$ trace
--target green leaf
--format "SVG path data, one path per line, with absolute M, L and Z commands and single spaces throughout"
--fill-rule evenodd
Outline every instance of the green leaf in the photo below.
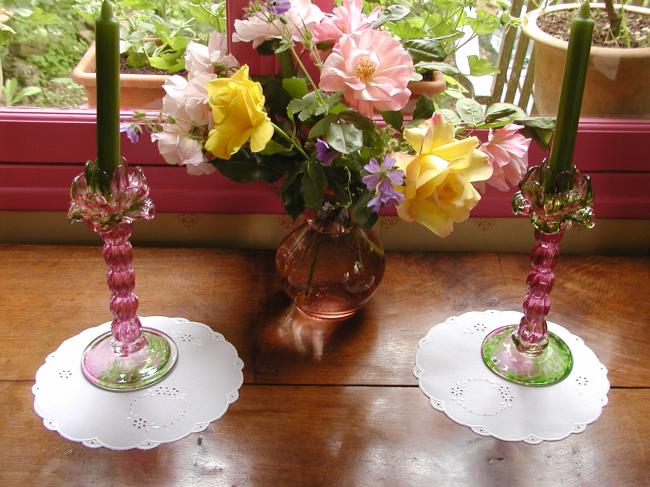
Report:
M 289 38 L 284 38 L 280 40 L 279 44 L 276 45 L 274 52 L 275 54 L 279 54 L 287 51 L 293 47 L 294 45 L 293 39 Z
M 401 111 L 385 111 L 381 113 L 382 117 L 385 122 L 396 130 L 400 130 L 403 124 L 403 115 Z
M 498 73 L 499 71 L 498 67 L 497 67 L 485 59 L 480 58 L 476 55 L 469 55 L 467 59 L 469 64 L 470 71 L 470 75 L 475 76 L 483 76 Z
M 39 87 L 31 86 L 30 87 L 26 87 L 21 90 L 18 94 L 16 98 L 18 100 L 41 93 L 42 91 L 43 90 Z
M 298 165 L 295 170 L 290 171 L 280 190 L 280 194 L 283 205 L 287 213 L 295 220 L 305 209 L 305 202 L 301 190 L 301 177 L 303 173 Z
M 261 181 L 272 182 L 278 180 L 284 173 L 284 166 L 278 158 L 267 157 L 263 158 L 256 154 L 249 154 L 242 149 L 229 160 L 215 159 L 210 162 L 226 177 L 234 181 L 241 183 L 246 183 L 256 181 Z
M 456 126 L 461 124 L 462 122 L 460 118 L 456 112 L 450 109 L 443 109 L 438 109 L 438 113 L 442 114 L 443 118 L 447 121 L 455 125 Z
M 306 170 L 302 177 L 301 186 L 301 191 L 307 208 L 320 208 L 322 205 L 324 197 L 324 192 L 327 186 L 327 180 L 321 162 L 307 161 Z
M 473 32 L 477 35 L 484 35 L 493 33 L 499 26 L 499 17 L 485 9 L 476 9 L 476 18 L 467 18 L 467 24 L 471 27 Z
M 334 123 L 329 125 L 326 135 L 326 141 L 332 148 L 344 154 L 349 154 L 359 149 L 363 146 L 363 134 L 361 130 L 351 123 Z
M 347 107 L 344 103 L 338 102 L 328 110 L 329 115 L 330 114 L 339 114 L 350 109 Z
M 266 155 L 285 154 L 285 155 L 293 153 L 293 148 L 288 148 L 275 141 L 271 139 L 268 142 L 265 148 L 257 154 Z
M 13 97 L 16 93 L 18 86 L 18 81 L 14 78 L 10 78 L 5 81 L 4 89 L 5 105 L 9 106 L 13 105 L 17 100 Z
M 423 38 L 421 39 L 410 39 L 403 41 L 403 46 L 411 56 L 415 64 L 422 62 L 440 62 L 444 60 L 446 54 L 441 43 L 435 39 L 429 38 Z
M 296 99 L 300 99 L 304 97 L 308 92 L 307 81 L 303 78 L 294 77 L 290 78 L 286 78 L 282 80 L 282 85 L 284 89 L 292 98 Z
M 352 196 L 350 190 L 351 174 L 350 169 L 346 166 L 331 166 L 324 168 L 330 188 L 333 189 L 336 194 L 335 198 L 337 202 L 346 207 L 352 203 Z
M 351 123 L 359 129 L 365 132 L 370 132 L 374 130 L 375 126 L 374 122 L 370 119 L 359 113 L 355 111 L 348 110 L 340 114 L 339 117 L 343 121 Z
M 316 123 L 311 129 L 308 135 L 309 139 L 314 139 L 319 137 L 323 137 L 327 132 L 331 124 L 336 122 L 340 119 L 335 115 L 329 115 Z
M 275 39 L 266 41 L 259 45 L 256 49 L 257 53 L 261 55 L 274 55 L 279 42 L 277 39 Z
M 456 103 L 456 110 L 462 121 L 474 126 L 480 124 L 484 118 L 483 109 L 481 105 L 473 99 L 467 98 L 461 98 Z
M 546 150 L 549 150 L 555 126 L 555 119 L 548 117 L 534 117 L 532 118 L 525 118 L 516 120 L 516 123 L 522 124 L 525 128 L 523 131 L 524 134 L 533 138 L 540 146 Z
M 391 21 L 395 22 L 403 19 L 409 15 L 410 9 L 406 6 L 395 4 L 389 6 L 383 11 L 380 14 L 377 20 L 371 26 L 374 30 L 387 22 Z
M 555 128 L 556 122 L 555 118 L 551 117 L 534 117 L 528 118 L 524 117 L 516 120 L 516 122 L 525 126 L 530 127 L 552 130 Z
M 374 195 L 368 192 L 365 192 L 352 207 L 352 217 L 358 224 L 365 228 L 371 228 L 377 221 L 378 215 L 370 208 L 367 205 L 370 200 Z
M 507 103 L 494 103 L 489 105 L 486 110 L 485 123 L 491 123 L 501 119 L 503 119 L 508 122 L 513 121 L 519 118 L 526 118 L 526 113 L 519 107 L 513 104 Z
M 434 106 L 433 99 L 426 95 L 420 95 L 413 112 L 413 119 L 426 119 L 430 118 L 433 114 L 434 110 Z
M 8 26 L 3 23 L 0 23 L 0 31 L 9 33 L 10 34 L 14 34 L 16 33 L 15 30 Z
M 331 95 L 315 91 L 313 92 L 309 92 L 300 99 L 294 99 L 288 104 L 287 113 L 290 118 L 297 114 L 300 121 L 305 121 L 314 116 L 321 115 L 327 112 L 332 107 L 338 104 L 339 100 L 339 95 L 337 94 Z
M 153 55 L 149 59 L 149 64 L 154 67 L 171 73 L 181 71 L 185 68 L 184 54 L 186 46 L 189 42 L 189 39 L 182 37 L 173 37 L 155 50 Z
M 444 74 L 452 76 L 460 73 L 460 71 L 454 66 L 450 64 L 442 62 L 420 62 L 415 65 L 415 69 L 426 72 L 431 71 L 439 71 Z

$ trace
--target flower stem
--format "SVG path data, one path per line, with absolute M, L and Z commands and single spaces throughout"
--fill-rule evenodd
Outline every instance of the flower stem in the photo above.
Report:
M 293 147 L 295 147 L 302 156 L 305 157 L 305 160 L 309 160 L 309 157 L 303 149 L 299 142 L 295 139 L 291 137 L 285 132 L 279 126 L 273 122 L 271 122 L 273 127 L 275 131 L 279 134 L 286 140 L 291 143 Z
M 325 105 L 325 102 L 321 95 L 318 87 L 302 62 L 296 51 L 294 46 L 292 45 L 290 49 L 293 56 L 302 71 L 317 94 L 321 102 Z

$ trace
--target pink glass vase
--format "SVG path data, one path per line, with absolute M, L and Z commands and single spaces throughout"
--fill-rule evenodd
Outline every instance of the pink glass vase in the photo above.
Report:
M 483 361 L 493 372 L 507 380 L 526 385 L 540 386 L 554 384 L 567 377 L 573 367 L 573 358 L 569 346 L 555 334 L 548 332 L 546 318 L 550 310 L 550 295 L 555 279 L 554 269 L 558 263 L 560 241 L 571 224 L 577 223 L 590 228 L 594 226 L 591 204 L 593 199 L 589 177 L 581 175 L 574 166 L 567 172 L 552 177 L 545 160 L 540 166 L 530 168 L 520 185 L 520 191 L 514 196 L 513 207 L 515 213 L 529 216 L 534 227 L 536 243 L 531 254 L 531 267 L 527 279 L 527 292 L 523 304 L 524 315 L 518 324 L 507 325 L 492 331 L 485 339 L 482 346 Z M 544 188 L 566 187 L 563 191 L 548 191 Z
M 86 222 L 104 240 L 103 253 L 108 269 L 107 280 L 111 295 L 109 305 L 114 318 L 111 325 L 111 331 L 97 337 L 88 345 L 82 357 L 82 372 L 91 383 L 108 390 L 137 390 L 159 381 L 172 369 L 177 357 L 177 348 L 172 339 L 162 332 L 142 326 L 137 315 L 138 299 L 134 292 L 135 274 L 132 265 L 132 247 L 129 241 L 132 230 L 132 222 L 136 219 L 153 219 L 155 212 L 153 204 L 149 197 L 149 187 L 140 168 L 135 168 L 130 174 L 125 164 L 117 167 L 113 173 L 110 189 L 104 193 L 88 183 L 88 172 L 77 176 L 73 181 L 71 191 L 72 201 L 68 215 L 71 220 Z
M 276 267 L 286 293 L 295 303 L 297 308 L 309 316 L 318 319 L 342 319 L 352 316 L 372 297 L 383 277 L 385 266 L 385 259 L 382 244 L 372 230 L 362 228 L 351 219 L 347 209 L 338 210 L 307 210 L 297 220 L 284 237 L 276 253 Z

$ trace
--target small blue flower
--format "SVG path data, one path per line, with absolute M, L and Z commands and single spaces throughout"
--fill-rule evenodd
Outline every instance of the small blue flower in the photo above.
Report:
M 139 130 L 139 126 L 135 126 L 131 124 L 127 123 L 120 123 L 120 133 L 126 133 L 127 138 L 129 139 L 131 143 L 137 143 L 139 140 L 140 131 Z
M 316 148 L 316 156 L 319 161 L 325 166 L 331 166 L 333 159 L 338 155 L 337 151 L 330 148 L 329 144 L 325 141 L 319 138 L 317 139 L 315 144 Z
M 268 10 L 277 15 L 281 15 L 285 13 L 290 10 L 291 6 L 291 0 L 267 0 Z
M 363 167 L 368 174 L 361 179 L 369 190 L 374 192 L 375 196 L 368 202 L 367 206 L 377 213 L 383 207 L 395 206 L 401 203 L 404 199 L 404 195 L 400 192 L 396 190 L 394 186 L 402 186 L 405 174 L 401 169 L 395 168 L 396 160 L 386 155 L 381 165 L 373 158 Z

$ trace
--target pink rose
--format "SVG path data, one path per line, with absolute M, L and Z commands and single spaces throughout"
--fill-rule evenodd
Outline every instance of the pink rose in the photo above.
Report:
M 412 59 L 397 39 L 393 38 L 389 33 L 376 30 L 365 30 L 342 36 L 324 63 L 319 86 L 324 91 L 342 91 L 347 104 L 364 115 L 372 118 L 374 111 L 393 111 L 402 109 L 409 100 L 411 93 L 407 85 L 413 74 L 414 70 Z
M 515 186 L 520 182 L 528 167 L 528 152 L 531 140 L 518 133 L 524 126 L 514 124 L 510 124 L 502 128 L 494 130 L 490 129 L 487 142 L 483 143 L 479 149 L 488 155 L 488 162 L 493 166 L 493 175 L 486 182 L 502 191 L 507 191 L 510 186 Z M 480 190 L 484 192 L 484 183 L 478 185 Z
M 377 6 L 368 16 L 363 13 L 361 0 L 343 0 L 343 6 L 335 7 L 331 14 L 326 14 L 325 18 L 317 25 L 312 28 L 313 37 L 315 42 L 319 43 L 327 41 L 337 42 L 342 35 L 357 32 L 371 28 L 372 23 L 376 21 L 381 11 L 381 7 Z

